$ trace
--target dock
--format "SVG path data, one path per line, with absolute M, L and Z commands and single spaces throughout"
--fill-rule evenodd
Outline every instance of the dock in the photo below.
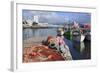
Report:
M 23 29 L 32 28 L 30 29 L 34 28 L 33 29 L 46 28 L 64 28 L 64 26 L 62 25 L 55 25 L 51 24 L 49 25 L 41 24 L 43 25 L 40 24 L 32 26 L 33 25 L 28 24 L 27 25 L 23 25 Z

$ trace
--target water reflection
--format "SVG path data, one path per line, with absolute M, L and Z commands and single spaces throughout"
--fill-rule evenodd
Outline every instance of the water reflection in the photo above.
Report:
M 49 29 L 45 28 L 47 29 L 31 29 L 27 28 L 29 29 L 23 29 L 23 38 L 24 40 L 32 37 L 42 36 L 40 37 L 45 36 L 56 36 L 57 32 L 57 29 L 53 28 Z
M 83 53 L 81 52 L 85 49 L 85 45 L 84 42 L 81 42 L 73 41 L 73 47 L 78 51 L 81 53 Z
M 91 59 L 91 41 L 90 40 L 86 40 L 86 39 L 82 42 L 80 42 L 72 41 L 74 49 L 79 53 L 80 57 L 80 59 Z

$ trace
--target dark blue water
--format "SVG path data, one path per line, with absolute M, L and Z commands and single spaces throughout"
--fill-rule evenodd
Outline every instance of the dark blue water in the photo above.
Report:
M 81 45 L 80 48 L 79 45 L 81 43 L 77 42 L 73 42 L 72 40 L 64 39 L 65 43 L 69 46 L 69 49 L 71 53 L 73 60 L 78 60 L 87 59 L 91 59 L 91 41 L 89 41 L 85 39 L 83 42 L 85 46 L 83 51 L 81 52 L 78 50 L 76 50 L 81 48 Z M 74 47 L 74 45 L 75 43 L 75 46 L 79 47 L 79 48 Z

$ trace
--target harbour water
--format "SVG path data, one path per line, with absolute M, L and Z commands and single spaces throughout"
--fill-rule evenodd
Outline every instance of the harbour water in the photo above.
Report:
M 52 36 L 56 36 L 57 34 L 57 28 L 47 28 L 41 29 L 43 28 L 39 29 L 35 29 L 27 28 L 28 29 L 23 29 L 23 38 L 24 40 L 34 37 L 41 37 Z

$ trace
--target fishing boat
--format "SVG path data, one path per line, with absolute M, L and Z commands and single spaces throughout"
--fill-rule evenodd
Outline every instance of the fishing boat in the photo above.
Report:
M 88 33 L 87 33 L 85 38 L 87 39 L 85 40 L 91 40 L 91 35 L 89 31 Z
M 75 41 L 79 42 L 83 42 L 85 38 L 85 35 L 81 33 L 78 31 L 73 31 L 72 36 L 72 40 Z

